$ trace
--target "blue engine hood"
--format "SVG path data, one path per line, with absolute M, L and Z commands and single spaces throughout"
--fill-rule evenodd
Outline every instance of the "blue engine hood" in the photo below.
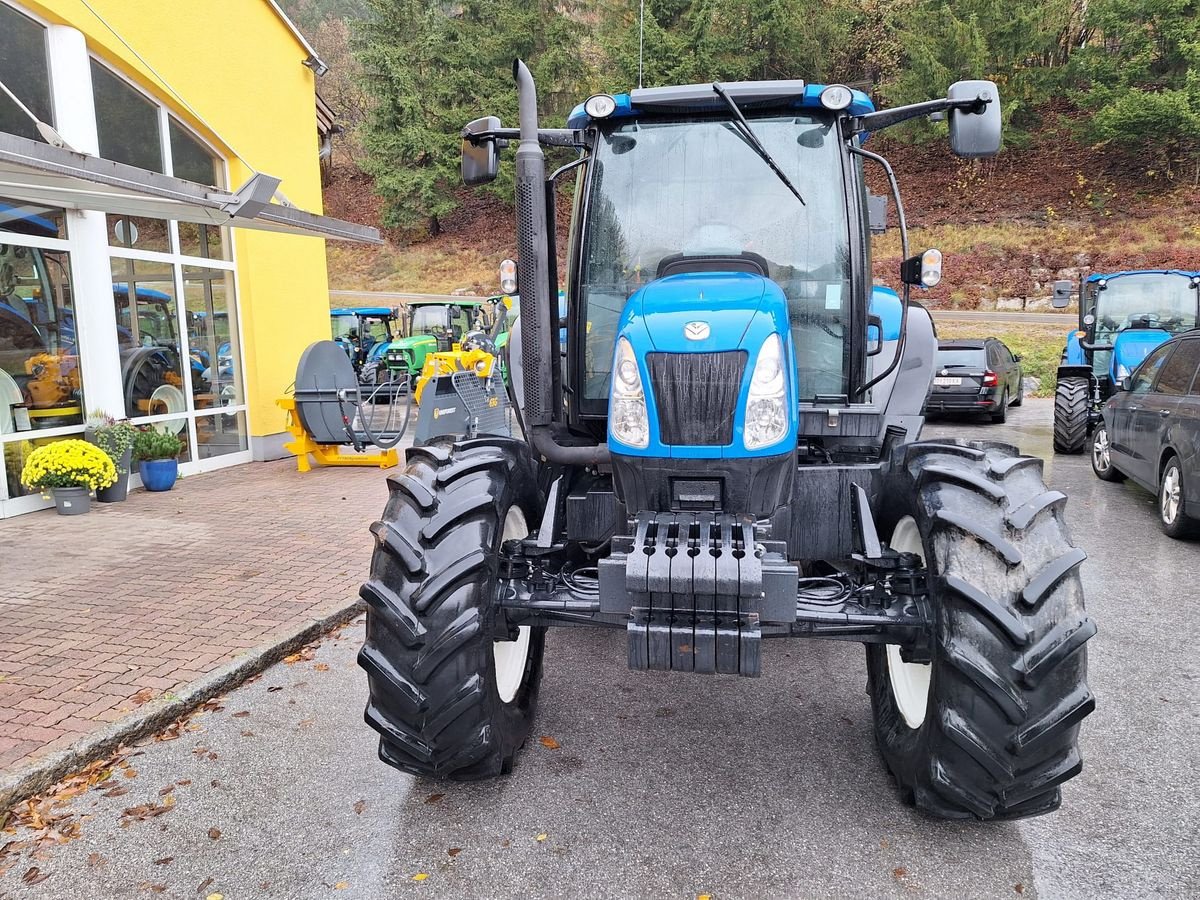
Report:
M 1171 338 L 1170 333 L 1164 330 L 1138 328 L 1120 332 L 1115 339 L 1112 360 L 1112 370 L 1113 376 L 1122 367 L 1131 372 L 1156 348 Z
M 758 275 L 740 272 L 684 273 L 656 280 L 633 293 L 624 314 L 632 327 L 641 326 L 654 350 L 666 352 L 711 352 L 743 348 L 743 340 L 770 287 L 778 291 L 772 282 Z M 709 336 L 701 341 L 685 338 L 684 326 L 699 320 L 709 325 Z

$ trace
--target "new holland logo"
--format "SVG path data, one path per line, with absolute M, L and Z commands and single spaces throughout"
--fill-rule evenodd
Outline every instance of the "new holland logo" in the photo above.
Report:
M 684 325 L 684 334 L 687 339 L 695 341 L 701 341 L 707 339 L 710 335 L 710 327 L 707 322 L 699 321 L 693 321 Z

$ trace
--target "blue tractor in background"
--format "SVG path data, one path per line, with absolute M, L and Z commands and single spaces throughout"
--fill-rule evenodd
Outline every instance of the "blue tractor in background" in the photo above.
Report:
M 655 87 L 588 98 L 559 129 L 539 128 L 534 78 L 520 60 L 514 64 L 521 127 L 507 128 L 491 115 L 463 129 L 463 177 L 471 185 L 496 178 L 500 146 L 515 143 L 518 315 L 508 344 L 513 398 L 524 437 L 441 438 L 407 452 L 407 468 L 392 477 L 363 596 L 368 606 L 366 641 L 358 658 L 370 681 L 366 721 L 379 732 L 381 760 L 408 772 L 437 778 L 478 779 L 509 772 L 532 727 L 550 625 L 618 629 L 631 669 L 759 676 L 770 639 L 800 638 L 863 642 L 876 741 L 904 799 L 937 817 L 986 819 L 1034 815 L 1058 808 L 1061 784 L 1081 770 L 1077 729 L 1095 704 L 1086 682 L 1086 643 L 1096 628 L 1086 613 L 1078 567 L 1085 555 L 1068 541 L 1061 493 L 1045 489 L 1040 461 L 995 442 L 919 441 L 938 346 L 931 318 L 908 291 L 940 280 L 941 255 L 934 249 L 910 256 L 896 179 L 885 159 L 862 146 L 868 133 L 917 116 L 945 115 L 953 151 L 964 157 L 991 156 L 1000 146 L 1000 100 L 991 81 L 958 82 L 943 99 L 879 112 L 860 91 L 792 80 Z M 900 294 L 872 288 L 865 165 L 880 166 L 896 206 L 904 255 Z M 568 260 L 559 266 L 554 227 L 555 183 L 567 173 L 577 178 Z M 548 175 L 543 147 L 574 151 L 575 158 Z M 557 301 L 560 271 L 566 275 L 565 351 Z
M 1129 270 L 1109 274 L 1094 273 L 1078 284 L 1079 326 L 1067 336 L 1058 372 L 1054 412 L 1054 449 L 1061 453 L 1082 453 L 1099 420 L 1103 403 L 1118 390 L 1124 380 L 1155 348 L 1177 334 L 1195 328 L 1200 307 L 1200 272 L 1175 270 Z M 1054 306 L 1065 309 L 1076 286 L 1067 280 L 1055 284 Z
M 373 385 L 385 379 L 384 355 L 392 341 L 400 337 L 400 309 L 387 307 L 355 307 L 330 309 L 332 339 L 347 353 L 361 384 Z

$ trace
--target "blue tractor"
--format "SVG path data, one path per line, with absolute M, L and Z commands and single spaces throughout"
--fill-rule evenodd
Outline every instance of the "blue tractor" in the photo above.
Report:
M 366 584 L 367 634 L 359 659 L 370 677 L 366 721 L 379 732 L 382 760 L 409 773 L 472 780 L 506 773 L 531 732 L 549 626 L 618 629 L 631 669 L 758 676 L 769 639 L 801 638 L 863 642 L 876 741 L 904 799 L 939 817 L 985 819 L 1033 815 L 1057 808 L 1062 783 L 1080 771 L 1077 729 L 1095 704 L 1086 682 L 1086 642 L 1096 630 L 1085 610 L 1078 567 L 1085 555 L 1068 541 L 1061 493 L 1045 489 L 1039 461 L 1002 444 L 918 440 L 937 347 L 930 315 L 909 297 L 910 286 L 936 284 L 942 259 L 936 250 L 909 256 L 902 208 L 890 165 L 862 144 L 868 133 L 917 116 L 945 115 L 953 150 L 965 157 L 993 155 L 1000 145 L 1000 97 L 990 81 L 959 82 L 942 99 L 878 112 L 862 92 L 792 80 L 656 87 L 588 98 L 559 130 L 540 128 L 533 76 L 515 62 L 520 128 L 504 128 L 495 116 L 475 120 L 463 132 L 463 180 L 476 185 L 496 177 L 501 144 L 515 144 L 519 314 L 509 344 L 514 397 L 524 437 L 444 438 L 408 452 L 405 471 L 392 476 Z M 879 166 L 890 186 L 905 249 L 900 294 L 872 288 L 866 164 Z M 568 260 L 560 267 L 553 225 L 555 183 L 567 172 L 577 178 Z M 572 149 L 578 156 L 548 176 L 543 147 Z M 567 273 L 565 356 L 556 301 L 560 271 Z
M 1195 328 L 1200 307 L 1200 273 L 1177 270 L 1129 270 L 1109 274 L 1093 273 L 1078 285 L 1079 307 L 1079 326 L 1067 336 L 1058 372 L 1054 413 L 1054 449 L 1061 453 L 1081 453 L 1101 418 L 1100 409 L 1152 350 L 1178 333 Z M 1055 283 L 1054 306 L 1065 309 L 1076 287 L 1067 280 Z

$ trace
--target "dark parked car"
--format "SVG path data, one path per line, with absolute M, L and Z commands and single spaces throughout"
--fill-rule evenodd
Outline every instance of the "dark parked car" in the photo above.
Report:
M 943 341 L 939 343 L 935 373 L 926 403 L 926 413 L 990 413 L 993 423 L 1005 422 L 1008 406 L 1020 406 L 1023 401 L 1023 384 L 1020 357 L 1015 355 L 998 339 L 989 337 L 985 339 Z
M 1195 531 L 1200 514 L 1200 374 L 1200 331 L 1191 331 L 1168 341 L 1150 353 L 1134 373 L 1123 380 L 1118 391 L 1103 408 L 1102 421 L 1092 434 L 1092 465 L 1097 476 L 1106 481 L 1118 481 L 1127 477 L 1158 496 L 1159 519 L 1163 531 L 1171 537 L 1183 537 Z

